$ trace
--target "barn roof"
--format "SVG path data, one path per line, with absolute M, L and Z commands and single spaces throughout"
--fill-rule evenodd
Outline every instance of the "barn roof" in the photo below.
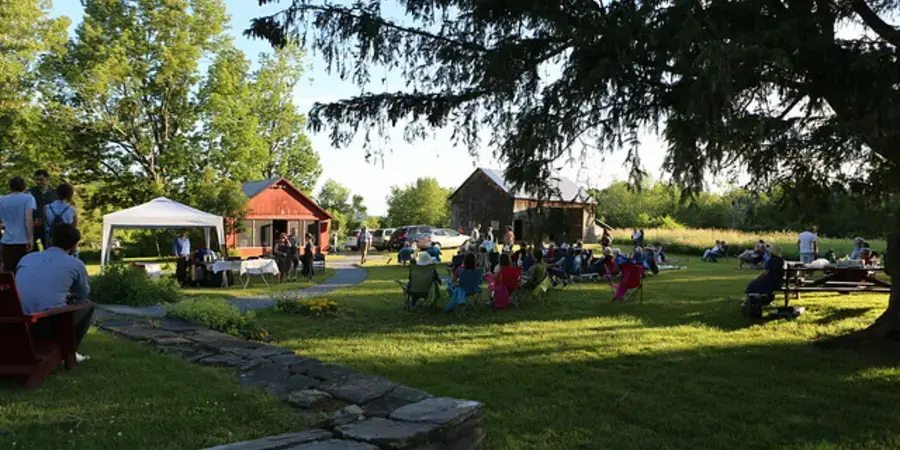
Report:
M 329 220 L 334 218 L 328 211 L 323 208 L 314 200 L 297 188 L 285 178 L 275 178 L 273 179 L 254 181 L 243 183 L 241 189 L 248 199 L 255 197 L 276 183 L 282 182 L 300 196 L 310 202 L 314 207 L 325 215 Z
M 272 179 L 255 181 L 247 182 L 242 184 L 242 191 L 248 198 L 252 198 L 280 180 L 280 178 L 274 178 Z
M 596 201 L 589 196 L 586 190 L 573 181 L 565 177 L 556 177 L 552 182 L 557 193 L 545 201 L 592 204 Z M 481 172 L 491 180 L 501 189 L 515 199 L 528 200 L 538 200 L 534 194 L 519 190 L 512 192 L 512 188 L 505 180 L 500 170 L 485 168 L 478 168 L 460 187 L 468 182 L 476 173 Z M 451 199 L 459 189 L 459 188 L 451 195 Z

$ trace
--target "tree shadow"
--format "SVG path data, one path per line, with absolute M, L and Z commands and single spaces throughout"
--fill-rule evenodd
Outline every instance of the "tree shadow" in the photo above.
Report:
M 831 309 L 825 316 L 815 320 L 813 323 L 820 325 L 825 325 L 842 320 L 856 318 L 865 315 L 872 310 L 869 308 L 845 308 L 841 309 Z

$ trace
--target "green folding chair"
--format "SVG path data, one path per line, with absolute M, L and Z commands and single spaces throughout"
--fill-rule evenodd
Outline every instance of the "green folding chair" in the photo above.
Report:
M 404 298 L 404 302 L 406 309 L 411 310 L 421 305 L 430 303 L 432 307 L 435 307 L 440 296 L 439 278 L 434 265 L 422 266 L 413 263 L 409 268 L 409 278 L 407 283 L 401 280 L 395 280 L 400 286 L 403 292 Z

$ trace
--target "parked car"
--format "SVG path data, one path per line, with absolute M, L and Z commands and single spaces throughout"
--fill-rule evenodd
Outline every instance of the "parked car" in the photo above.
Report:
M 386 228 L 384 229 L 377 229 L 372 232 L 373 238 L 373 247 L 377 250 L 383 250 L 387 249 L 391 237 L 394 230 L 393 228 Z
M 434 229 L 434 230 L 419 235 L 417 242 L 420 249 L 425 249 L 436 243 L 442 248 L 455 248 L 460 247 L 472 238 L 457 231 L 450 229 Z
M 346 248 L 352 251 L 358 250 L 358 238 L 361 230 L 352 230 L 348 235 L 347 241 L 342 244 L 342 247 Z
M 406 242 L 412 241 L 413 242 L 417 242 L 420 235 L 431 231 L 435 229 L 435 227 L 424 225 L 410 225 L 396 228 L 391 235 L 388 245 L 389 249 L 398 249 L 404 246 Z

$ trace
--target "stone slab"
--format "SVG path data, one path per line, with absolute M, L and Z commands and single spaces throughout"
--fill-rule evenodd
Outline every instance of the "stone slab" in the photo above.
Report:
M 342 378 L 336 381 L 320 385 L 319 389 L 329 393 L 335 397 L 346 401 L 350 403 L 361 404 L 382 396 L 397 386 L 397 384 L 383 378 L 360 374 Z
M 432 395 L 424 391 L 400 385 L 383 396 L 372 400 L 362 405 L 366 416 L 373 417 L 387 417 L 395 410 L 407 405 L 413 403 L 432 397 Z
M 331 399 L 331 395 L 325 392 L 313 389 L 304 389 L 292 392 L 288 396 L 288 402 L 296 407 L 309 409 L 319 403 Z
M 321 364 L 309 366 L 303 373 L 308 376 L 316 378 L 325 381 L 332 381 L 359 374 L 358 372 L 351 368 L 344 366 L 332 364 L 321 363 Z
M 266 386 L 266 392 L 270 395 L 278 398 L 287 399 L 292 392 L 310 388 L 318 384 L 317 380 L 301 375 L 290 375 L 287 379 L 276 379 L 270 382 Z M 288 369 L 284 366 L 274 365 L 280 368 L 278 373 L 289 373 Z
M 131 327 L 135 326 L 136 322 L 132 320 L 116 319 L 111 319 L 107 320 L 98 321 L 98 325 L 102 328 L 111 329 Z
M 332 433 L 319 429 L 312 429 L 297 433 L 291 433 L 265 437 L 260 439 L 229 444 L 208 448 L 203 450 L 283 450 L 293 448 L 299 445 L 321 440 L 329 439 L 333 437 Z
M 180 319 L 166 318 L 158 322 L 156 326 L 161 329 L 169 331 L 177 332 L 194 331 L 199 330 L 203 327 Z
M 291 448 L 290 450 L 379 450 L 376 446 L 362 442 L 346 440 L 331 439 L 305 444 Z
M 207 365 L 229 367 L 239 367 L 246 363 L 244 359 L 234 355 L 222 354 L 214 355 L 196 361 L 201 364 Z
M 151 341 L 155 339 L 178 337 L 177 335 L 171 332 L 143 325 L 135 325 L 130 327 L 115 328 L 113 331 L 133 340 L 142 341 Z
M 402 422 L 381 418 L 371 418 L 364 421 L 335 427 L 335 431 L 340 437 L 371 443 L 380 447 L 395 448 L 405 448 L 414 443 L 427 440 L 429 434 L 439 428 L 437 424 L 425 423 Z
M 290 372 L 286 367 L 274 364 L 263 365 L 242 373 L 238 374 L 238 380 L 240 384 L 252 386 L 265 387 L 274 382 L 282 382 L 290 378 Z
M 424 423 L 430 423 L 445 426 L 451 426 L 461 423 L 481 411 L 482 404 L 475 401 L 463 400 L 445 397 L 431 398 L 396 409 L 389 417 L 390 419 L 407 422 Z
M 185 345 L 194 343 L 190 340 L 179 336 L 174 336 L 170 337 L 165 337 L 155 338 L 151 339 L 151 342 L 156 345 L 166 346 L 173 345 Z

